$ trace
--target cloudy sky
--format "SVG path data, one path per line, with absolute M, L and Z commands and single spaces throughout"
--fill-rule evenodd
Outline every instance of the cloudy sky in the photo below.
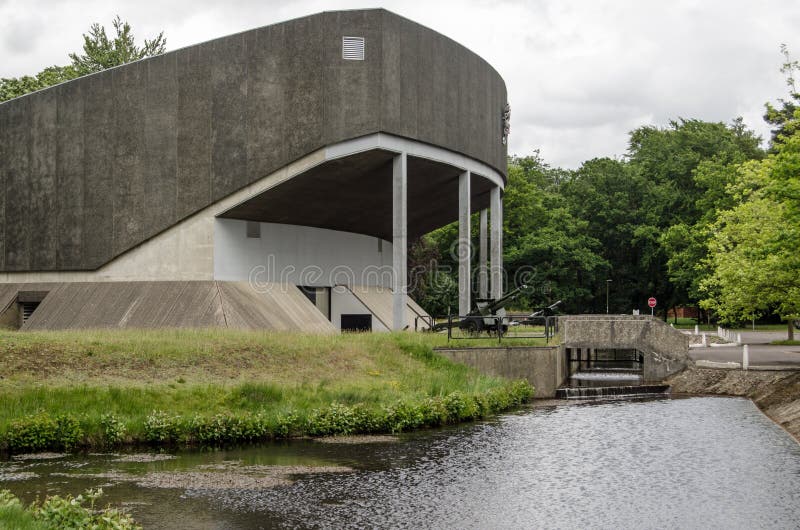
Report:
M 625 155 L 628 131 L 645 124 L 664 125 L 678 117 L 728 122 L 738 116 L 764 137 L 769 135 L 762 118 L 764 102 L 785 96 L 787 89 L 779 70 L 782 60 L 778 47 L 784 42 L 800 58 L 800 3 L 796 0 L 430 0 L 423 2 L 401 1 L 237 0 L 139 0 L 135 2 L 47 0 L 0 0 L 0 78 L 33 73 L 48 65 L 68 63 L 67 52 L 81 50 L 82 35 L 94 21 L 108 26 L 116 13 L 130 22 L 139 41 L 164 30 L 170 50 L 233 33 L 325 10 L 381 6 L 423 24 L 462 43 L 493 64 L 506 81 L 512 110 L 511 153 L 526 155 L 538 149 L 550 165 L 574 168 L 593 157 Z

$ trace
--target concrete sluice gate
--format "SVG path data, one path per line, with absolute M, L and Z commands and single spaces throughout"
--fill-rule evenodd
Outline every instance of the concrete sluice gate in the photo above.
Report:
M 481 211 L 481 262 L 493 271 L 481 296 L 500 297 L 502 261 L 502 193 L 506 181 L 509 108 L 503 78 L 479 56 L 441 34 L 382 9 L 321 13 L 232 35 L 114 68 L 0 103 L 0 325 L 25 329 L 160 327 L 223 327 L 317 331 L 412 329 L 428 315 L 406 295 L 408 241 L 459 219 L 461 234 L 469 234 L 470 213 Z M 460 281 L 470 278 L 469 251 L 460 252 Z M 459 304 L 470 310 L 468 289 Z
M 653 318 L 621 315 L 583 315 L 561 317 L 563 349 L 568 368 L 566 381 L 556 392 L 556 398 L 597 398 L 621 396 L 639 396 L 669 393 L 669 386 L 661 383 L 665 378 L 685 368 L 689 362 L 688 353 L 688 338 L 659 320 Z

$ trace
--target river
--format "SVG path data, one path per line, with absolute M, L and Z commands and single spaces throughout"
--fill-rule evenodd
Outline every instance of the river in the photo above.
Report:
M 232 450 L 180 452 L 164 456 L 126 455 L 77 455 L 46 459 L 16 459 L 0 463 L 0 488 L 8 488 L 27 500 L 55 493 L 78 493 L 89 486 L 104 486 L 104 501 L 123 505 L 147 528 L 391 527 L 464 528 L 800 528 L 800 445 L 745 398 L 693 398 L 613 401 L 529 408 L 484 422 L 367 442 L 357 439 L 333 443 L 305 440 Z

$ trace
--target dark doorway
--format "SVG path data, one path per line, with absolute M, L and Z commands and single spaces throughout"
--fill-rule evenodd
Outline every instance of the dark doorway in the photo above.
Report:
M 341 331 L 372 331 L 372 314 L 341 314 Z

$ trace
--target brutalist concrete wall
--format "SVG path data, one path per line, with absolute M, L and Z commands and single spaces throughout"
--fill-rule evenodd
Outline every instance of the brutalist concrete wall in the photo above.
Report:
M 506 148 L 501 141 L 501 111 L 506 102 L 505 82 L 482 58 L 444 36 L 382 9 L 322 13 L 233 35 L 108 70 L 0 104 L 0 272 L 93 270 L 189 215 L 305 155 L 330 144 L 376 132 L 386 132 L 427 142 L 470 156 L 506 173 Z M 342 60 L 342 36 L 365 37 L 365 61 Z
M 647 381 L 660 381 L 673 374 L 682 370 L 691 362 L 688 355 L 689 345 L 689 338 L 660 320 L 649 316 L 615 315 L 571 315 L 559 317 L 559 328 L 562 339 L 562 345 L 567 348 L 636 349 L 644 354 L 643 378 Z
M 563 384 L 567 374 L 562 350 L 557 346 L 550 347 L 508 347 L 486 348 L 482 347 L 462 348 L 448 348 L 436 349 L 436 353 L 440 354 L 452 361 L 468 365 L 487 375 L 498 376 L 511 379 L 526 379 L 535 387 L 535 398 L 551 398 L 555 396 L 556 389 Z

